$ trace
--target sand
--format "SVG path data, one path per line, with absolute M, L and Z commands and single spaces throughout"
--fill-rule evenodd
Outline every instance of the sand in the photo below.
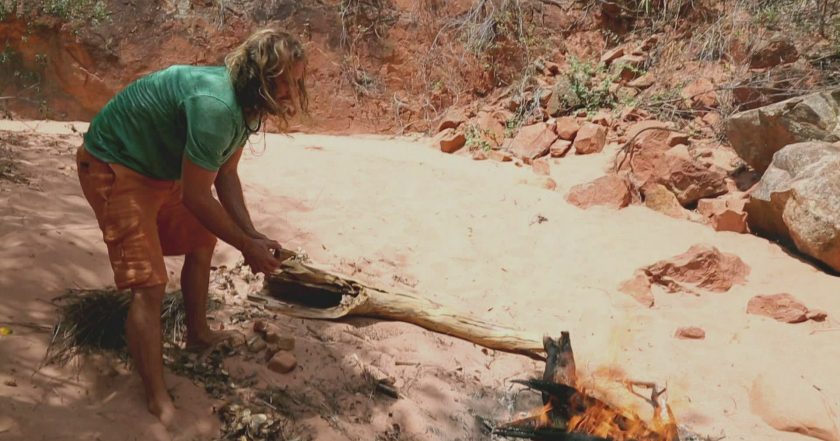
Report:
M 673 219 L 636 205 L 619 211 L 603 208 L 583 210 L 568 204 L 563 196 L 571 186 L 602 176 L 614 153 L 564 158 L 551 166 L 558 190 L 542 190 L 530 168 L 439 153 L 423 139 L 302 135 L 254 137 L 239 170 L 256 227 L 290 248 L 304 250 L 317 264 L 379 286 L 422 293 L 464 314 L 542 335 L 570 331 L 580 375 L 595 384 L 608 377 L 652 381 L 668 386 L 669 400 L 678 421 L 697 433 L 735 440 L 803 440 L 803 435 L 775 430 L 753 411 L 749 397 L 757 378 L 789 378 L 818 390 L 823 403 L 789 401 L 785 406 L 829 411 L 822 421 L 836 424 L 840 403 L 839 346 L 840 282 L 762 238 L 713 230 L 701 224 Z M 144 409 L 139 379 L 126 369 L 93 359 L 68 368 L 39 367 L 54 318 L 49 300 L 69 288 L 108 286 L 112 281 L 102 238 L 76 180 L 72 157 L 84 123 L 0 122 L 1 138 L 16 147 L 21 169 L 30 176 L 30 184 L 0 183 L 0 325 L 14 329 L 14 335 L 0 338 L 0 439 L 168 439 L 169 435 Z M 314 410 L 299 417 L 315 439 L 383 439 L 396 422 L 405 439 L 481 439 L 473 415 L 504 417 L 505 404 L 521 400 L 508 380 L 541 373 L 541 364 L 521 356 L 482 351 L 480 347 L 405 324 L 358 319 L 337 323 L 275 319 L 297 337 L 298 368 L 290 375 L 275 374 L 256 361 L 239 357 L 229 361 L 231 375 L 255 374 L 260 382 L 312 397 Z M 649 309 L 616 289 L 639 268 L 681 253 L 696 244 L 707 244 L 740 257 L 751 269 L 747 282 L 724 293 L 656 294 L 656 305 Z M 175 439 L 210 439 L 219 424 L 212 407 L 219 404 L 189 380 L 166 374 L 178 404 L 189 415 Z M 758 294 L 791 293 L 809 307 L 828 312 L 828 321 L 790 325 L 746 313 L 747 300 Z M 396 377 L 405 397 L 391 401 L 353 393 L 356 357 Z M 700 326 L 707 332 L 704 340 L 674 339 L 677 327 Z M 223 244 L 214 259 L 215 265 L 234 265 L 240 256 Z M 177 286 L 177 259 L 172 259 L 172 286 Z M 641 409 L 646 405 L 639 400 L 623 404 Z

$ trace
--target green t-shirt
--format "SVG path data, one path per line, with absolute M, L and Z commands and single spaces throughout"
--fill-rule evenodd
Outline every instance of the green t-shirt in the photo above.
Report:
M 210 171 L 216 171 L 235 151 L 243 146 L 248 136 L 245 120 L 236 99 L 226 67 L 173 66 L 138 79 L 117 94 L 94 118 L 85 137 L 85 146 L 92 155 L 105 162 L 120 164 L 148 177 L 163 180 L 180 180 L 182 160 L 184 154 L 197 165 Z

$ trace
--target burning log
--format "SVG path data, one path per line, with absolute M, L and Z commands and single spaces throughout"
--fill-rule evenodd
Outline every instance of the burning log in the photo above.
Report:
M 463 339 L 491 349 L 521 354 L 540 360 L 544 359 L 539 353 L 543 350 L 539 338 L 514 329 L 499 326 L 455 313 L 444 306 L 425 297 L 406 293 L 392 292 L 369 286 L 355 280 L 305 264 L 295 259 L 287 258 L 281 265 L 280 269 L 266 277 L 266 286 L 259 295 L 249 296 L 251 301 L 263 304 L 266 308 L 295 317 L 332 320 L 355 315 L 381 318 L 408 322 L 430 330 Z
M 549 441 L 579 440 L 602 441 L 679 441 L 676 424 L 673 415 L 664 400 L 664 390 L 659 390 L 654 383 L 630 383 L 631 391 L 638 395 L 632 387 L 637 386 L 648 387 L 653 391 L 649 400 L 655 411 L 652 423 L 648 425 L 637 415 L 621 410 L 578 389 L 573 354 L 568 332 L 563 332 L 559 339 L 545 338 L 544 343 L 547 356 L 543 379 L 517 380 L 513 381 L 543 394 L 544 407 L 527 417 L 496 427 L 493 433 L 502 436 Z

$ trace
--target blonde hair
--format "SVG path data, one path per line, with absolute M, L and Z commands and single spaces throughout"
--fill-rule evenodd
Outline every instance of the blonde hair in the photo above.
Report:
M 276 78 L 281 76 L 289 86 L 293 106 L 305 114 L 308 110 L 308 97 L 305 85 L 306 67 L 306 57 L 303 46 L 295 37 L 274 27 L 269 27 L 255 32 L 224 58 L 235 91 L 236 97 L 245 115 L 249 118 L 256 116 L 261 121 L 268 116 L 276 117 L 279 128 L 284 132 L 288 127 L 288 117 L 286 113 L 286 107 L 276 101 Z M 304 74 L 298 81 L 292 77 L 293 67 L 299 62 L 303 63 Z

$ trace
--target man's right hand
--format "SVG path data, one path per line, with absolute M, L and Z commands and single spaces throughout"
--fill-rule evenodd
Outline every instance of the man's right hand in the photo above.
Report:
M 280 261 L 274 257 L 271 247 L 272 241 L 251 238 L 247 238 L 244 243 L 241 251 L 245 259 L 245 263 L 249 265 L 253 273 L 263 273 L 267 275 L 278 268 Z

